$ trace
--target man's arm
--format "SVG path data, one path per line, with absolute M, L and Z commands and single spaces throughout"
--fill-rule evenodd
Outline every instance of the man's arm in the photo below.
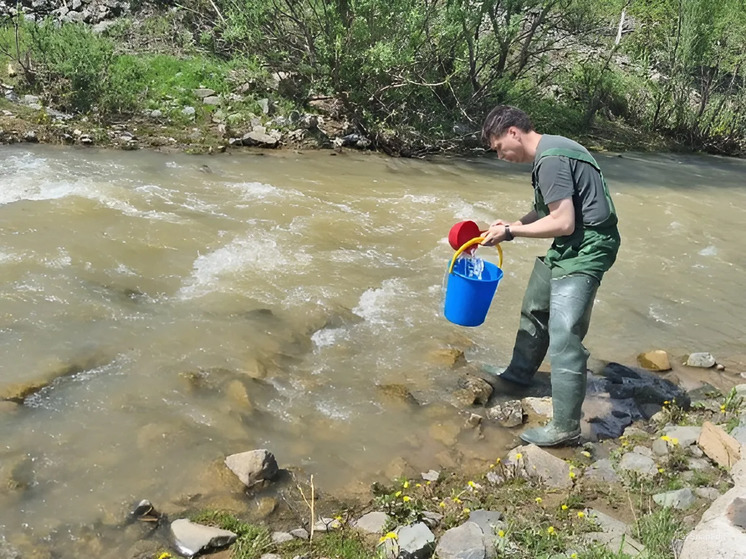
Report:
M 533 210 L 518 222 L 509 225 L 510 231 L 513 237 L 548 238 L 553 238 L 573 234 L 575 226 L 575 212 L 572 197 L 547 204 L 550 212 L 547 216 L 539 219 Z M 486 234 L 482 245 L 491 246 L 506 240 L 505 224 L 497 224 L 490 227 Z M 533 217 L 533 221 L 523 222 L 524 218 L 530 221 Z

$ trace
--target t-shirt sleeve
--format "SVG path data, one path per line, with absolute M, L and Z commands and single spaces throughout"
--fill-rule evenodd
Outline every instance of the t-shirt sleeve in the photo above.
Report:
M 562 156 L 548 156 L 541 160 L 538 170 L 538 182 L 541 193 L 544 199 L 544 203 L 548 204 L 572 197 L 574 193 L 574 187 L 569 158 Z

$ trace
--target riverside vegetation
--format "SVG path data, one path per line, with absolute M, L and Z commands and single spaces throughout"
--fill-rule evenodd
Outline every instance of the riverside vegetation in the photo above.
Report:
M 32 110 L 4 100 L 0 109 L 0 141 L 64 141 L 128 147 L 173 145 L 202 152 L 233 145 L 352 145 L 400 155 L 415 155 L 480 147 L 477 133 L 484 114 L 497 103 L 517 104 L 533 116 L 539 129 L 572 136 L 598 149 L 685 149 L 732 155 L 743 155 L 746 139 L 746 79 L 745 71 L 746 13 L 742 0 L 603 0 L 485 0 L 480 2 L 392 0 L 161 0 L 62 2 L 6 0 L 0 3 L 0 75 L 6 100 L 27 100 Z M 275 139 L 269 143 L 244 137 L 257 128 Z

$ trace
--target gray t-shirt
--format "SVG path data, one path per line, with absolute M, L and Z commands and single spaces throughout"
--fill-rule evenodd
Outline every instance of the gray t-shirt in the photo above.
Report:
M 572 197 L 576 213 L 576 221 L 591 226 L 603 223 L 610 216 L 610 209 L 604 190 L 602 177 L 596 169 L 588 163 L 563 156 L 548 156 L 539 162 L 542 152 L 552 148 L 562 148 L 589 153 L 582 145 L 566 137 L 543 134 L 538 144 L 534 162 L 534 170 L 538 179 L 538 186 L 546 204 Z

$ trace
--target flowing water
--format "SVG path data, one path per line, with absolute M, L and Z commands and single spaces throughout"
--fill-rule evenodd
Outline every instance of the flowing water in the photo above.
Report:
M 0 347 L 0 389 L 55 378 L 14 410 L 0 409 L 0 540 L 47 538 L 78 525 L 114 520 L 133 502 L 146 497 L 158 505 L 209 487 L 211 468 L 229 454 L 257 448 L 273 450 L 282 468 L 300 468 L 327 491 L 349 491 L 390 475 L 399 456 L 417 469 L 495 459 L 515 440 L 515 433 L 485 424 L 481 441 L 464 427 L 464 413 L 450 404 L 459 375 L 436 357 L 446 348 L 465 350 L 468 362 L 506 364 L 512 345 L 522 294 L 536 255 L 546 250 L 547 241 L 522 239 L 505 245 L 504 275 L 484 326 L 472 329 L 455 326 L 442 318 L 442 282 L 452 251 L 445 237 L 457 220 L 515 219 L 530 209 L 529 168 L 498 162 L 494 156 L 416 161 L 349 153 L 240 152 L 212 157 L 29 146 L 0 147 Z M 722 360 L 741 356 L 746 341 L 743 232 L 746 162 L 711 157 L 625 154 L 599 157 L 620 215 L 623 244 L 618 261 L 599 289 L 587 345 L 596 358 L 633 364 L 636 353 L 660 347 L 676 357 L 693 351 L 710 351 Z M 422 406 L 408 405 L 380 387 L 403 384 Z M 493 249 L 481 248 L 478 255 L 496 261 Z

